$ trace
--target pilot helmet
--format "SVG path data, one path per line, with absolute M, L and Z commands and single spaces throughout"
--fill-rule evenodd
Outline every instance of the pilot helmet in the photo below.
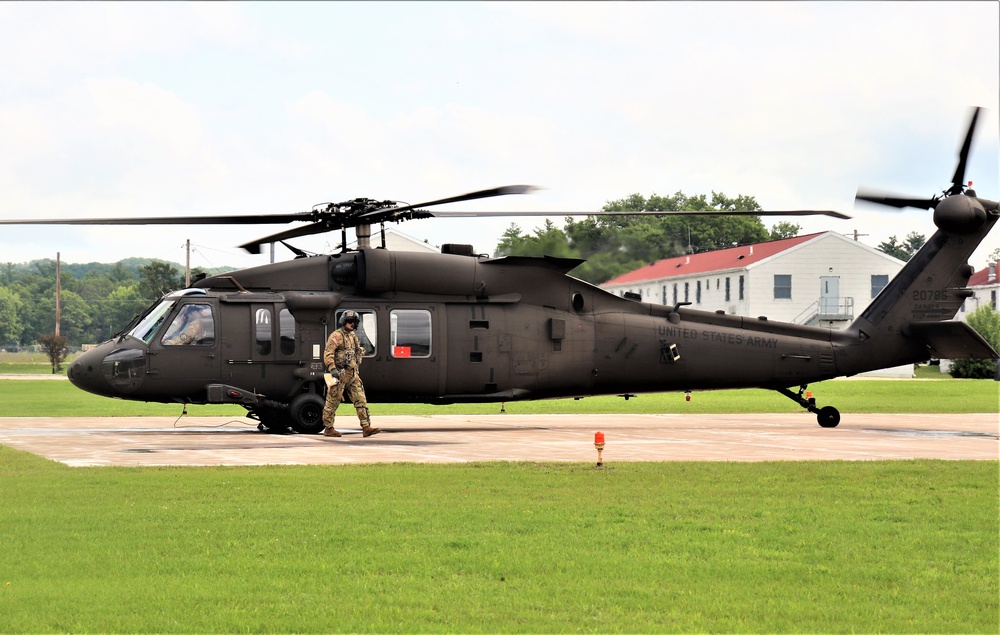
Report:
M 352 323 L 354 328 L 357 329 L 360 323 L 360 319 L 358 313 L 352 310 L 348 310 L 341 314 L 339 322 L 339 326 L 341 327 L 345 326 L 348 322 Z

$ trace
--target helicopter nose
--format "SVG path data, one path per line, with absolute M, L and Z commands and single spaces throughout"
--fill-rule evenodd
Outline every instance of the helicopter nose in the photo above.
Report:
M 68 367 L 67 376 L 76 387 L 94 394 L 110 397 L 118 397 L 135 391 L 141 384 L 145 376 L 145 351 L 134 348 L 116 348 L 114 342 L 106 342 L 78 356 Z

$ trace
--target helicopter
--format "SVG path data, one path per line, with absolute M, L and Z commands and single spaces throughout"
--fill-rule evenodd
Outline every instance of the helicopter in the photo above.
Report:
M 297 253 L 295 259 L 204 277 L 161 298 L 108 340 L 79 355 L 68 367 L 68 377 L 79 389 L 112 398 L 182 404 L 240 404 L 263 432 L 322 433 L 325 393 L 323 347 L 346 310 L 360 315 L 359 333 L 365 350 L 362 373 L 369 401 L 442 404 L 492 402 L 679 391 L 752 388 L 776 390 L 813 414 L 822 428 L 836 428 L 841 418 L 836 406 L 819 406 L 806 390 L 810 383 L 936 358 L 998 358 L 997 352 L 967 324 L 952 319 L 970 292 L 968 259 L 1000 218 L 997 201 L 979 198 L 963 178 L 980 108 L 974 109 L 950 187 L 929 198 L 912 198 L 859 189 L 856 200 L 900 208 L 932 209 L 937 231 L 846 329 L 822 328 L 689 308 L 684 301 L 669 307 L 615 295 L 568 274 L 584 261 L 570 258 L 479 255 L 471 245 L 445 244 L 437 254 L 385 250 L 385 223 L 432 217 L 555 215 L 551 212 L 450 212 L 425 209 L 451 203 L 531 192 L 531 185 L 506 186 L 415 204 L 363 198 L 319 205 L 306 212 L 267 215 L 0 221 L 4 224 L 228 224 L 307 223 L 240 245 L 255 254 L 265 245 L 281 242 Z M 311 256 L 284 241 L 340 229 L 341 252 Z M 716 212 L 758 215 L 843 214 L 827 210 Z M 569 212 L 564 215 L 653 215 L 714 212 Z M 371 227 L 381 225 L 382 247 L 371 247 Z M 348 249 L 346 229 L 354 228 L 358 246 Z M 766 340 L 766 348 L 741 345 Z

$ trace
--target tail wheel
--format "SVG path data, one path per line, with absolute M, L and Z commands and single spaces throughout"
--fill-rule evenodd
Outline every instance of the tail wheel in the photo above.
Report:
M 325 400 L 319 395 L 311 393 L 304 393 L 294 398 L 290 405 L 289 411 L 291 419 L 291 426 L 297 432 L 305 434 L 316 434 L 322 432 L 324 428 L 322 415 L 325 404 Z
M 834 406 L 826 406 L 817 411 L 817 419 L 820 426 L 826 428 L 832 428 L 837 426 L 840 421 L 840 413 Z

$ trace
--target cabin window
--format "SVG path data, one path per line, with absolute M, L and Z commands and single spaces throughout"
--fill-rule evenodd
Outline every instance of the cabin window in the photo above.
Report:
M 792 276 L 789 274 L 774 274 L 774 299 L 792 299 Z
M 264 308 L 258 308 L 255 314 L 255 341 L 257 354 L 263 356 L 270 355 L 272 348 L 272 313 L 270 309 Z
M 212 346 L 215 342 L 215 334 L 212 307 L 207 304 L 184 304 L 160 340 L 162 344 L 168 346 L 180 345 L 191 346 Z
M 288 309 L 282 309 L 279 313 L 280 347 L 281 354 L 287 356 L 293 355 L 295 351 L 296 327 L 296 323 L 294 318 Z
M 425 358 L 431 356 L 431 316 L 428 310 L 393 310 L 390 314 L 390 335 L 392 356 L 396 358 Z
M 376 354 L 377 348 L 377 313 L 372 309 L 349 309 L 358 313 L 360 320 L 356 333 L 359 339 L 361 345 L 364 350 L 364 357 L 372 357 Z M 336 311 L 336 323 L 339 324 L 341 315 L 348 309 Z
M 881 274 L 883 275 L 871 275 L 871 298 L 875 298 L 888 283 L 888 275 Z

